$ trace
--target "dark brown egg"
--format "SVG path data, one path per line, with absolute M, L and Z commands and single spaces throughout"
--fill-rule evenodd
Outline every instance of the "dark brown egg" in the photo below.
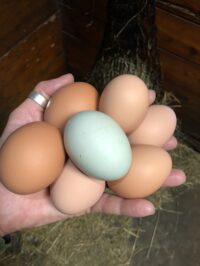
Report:
M 43 189 L 52 183 L 61 173 L 64 165 L 65 158 L 65 154 L 61 135 L 58 129 L 51 125 L 45 122 L 33 122 L 18 129 L 8 137 L 7 141 L 5 142 L 0 151 L 0 174 L 1 182 L 12 192 L 20 194 L 29 194 Z

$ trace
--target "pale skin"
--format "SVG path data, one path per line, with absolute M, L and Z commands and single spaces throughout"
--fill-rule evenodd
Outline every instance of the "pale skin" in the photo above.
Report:
M 64 219 L 71 217 L 60 212 L 54 207 L 50 199 L 48 189 L 46 189 L 36 193 L 28 195 L 18 195 L 13 193 L 8 190 L 0 183 L 0 235 L 3 236 L 9 233 L 26 228 L 30 228 Z M 152 203 L 144 199 L 122 199 L 122 198 L 104 193 L 99 201 L 91 208 L 85 211 L 85 213 L 95 212 L 99 212 L 136 217 L 143 217 L 155 214 L 155 208 Z M 10 115 L 6 126 L 0 140 L 0 147 L 11 133 L 21 126 L 34 121 L 42 121 L 44 109 L 30 99 L 26 99 L 23 103 L 14 110 Z M 49 97 L 62 86 L 73 82 L 74 78 L 71 74 L 67 74 L 55 79 L 41 82 L 33 89 L 42 93 Z M 185 182 L 186 177 L 183 171 L 178 169 L 173 169 L 163 185 L 170 187 L 178 186 Z M 173 137 L 163 146 L 167 150 L 171 150 L 175 148 L 177 144 L 177 139 Z M 149 99 L 150 103 L 153 103 L 155 99 L 155 92 L 149 90 Z

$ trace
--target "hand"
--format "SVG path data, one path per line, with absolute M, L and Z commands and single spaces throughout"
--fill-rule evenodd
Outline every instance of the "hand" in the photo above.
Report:
M 45 224 L 70 217 L 69 215 L 65 215 L 56 209 L 51 202 L 47 188 L 39 192 L 28 195 L 21 195 L 15 194 L 9 191 L 0 183 L 0 235 L 4 235 L 24 228 L 28 228 Z M 154 214 L 155 210 L 153 204 L 145 199 L 126 200 L 116 196 L 104 193 L 99 201 L 90 209 L 85 212 L 100 212 L 125 215 L 137 217 L 141 217 Z M 41 121 L 43 118 L 43 108 L 38 105 L 30 99 L 26 99 L 23 103 L 10 114 L 8 122 L 0 140 L 0 147 L 8 136 L 14 131 L 21 126 L 34 121 Z M 52 80 L 40 82 L 35 88 L 35 90 L 41 92 L 47 96 L 51 96 L 54 92 L 64 85 L 74 82 L 72 74 L 68 74 Z M 184 174 L 181 170 L 173 170 L 165 182 L 164 186 L 176 186 L 182 184 L 186 178 Z M 173 136 L 165 145 L 166 150 L 175 148 L 177 144 L 176 140 Z M 152 103 L 155 99 L 155 93 L 150 90 L 150 102 Z

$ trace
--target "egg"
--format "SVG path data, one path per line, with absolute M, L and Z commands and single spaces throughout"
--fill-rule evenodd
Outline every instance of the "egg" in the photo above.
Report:
M 86 176 L 85 174 L 78 170 L 74 164 L 69 159 L 61 174 L 57 180 L 53 184 L 50 188 L 50 195 L 53 203 L 58 210 L 64 213 L 69 214 L 77 214 L 83 212 L 87 210 L 91 207 L 99 200 L 103 193 L 105 188 L 105 181 Z
M 131 166 L 132 158 L 132 154 L 130 144 L 126 135 L 119 125 L 110 117 L 102 112 L 94 111 L 82 111 L 70 118 L 64 129 L 64 145 L 69 156 L 76 166 L 87 175 L 106 180 L 115 180 L 120 178 L 126 174 Z
M 61 135 L 58 129 L 51 125 L 45 122 L 33 122 L 18 129 L 10 135 L 0 150 L 0 181 L 11 191 L 20 194 L 27 194 L 36 192 L 45 188 L 51 184 L 60 174 L 64 165 L 65 157 L 65 152 Z
M 128 174 L 121 179 L 116 181 L 108 182 L 108 185 L 111 190 L 121 197 L 133 199 L 134 198 L 142 198 L 150 195 L 157 191 L 162 185 L 170 173 L 172 166 L 172 161 L 170 155 L 163 149 L 159 147 L 148 145 L 137 145 L 132 147 L 133 158 L 133 162 Z
M 149 93 L 147 88 L 145 84 L 141 79 L 136 76 L 128 74 L 124 74 L 116 77 L 108 83 L 103 92 L 100 98 L 99 107 L 99 111 L 103 112 L 107 114 L 117 121 L 122 128 L 123 128 L 126 133 L 130 133 L 137 128 L 144 118 L 146 114 L 149 104 Z
M 129 139 L 131 144 L 144 144 L 153 145 L 161 147 L 168 141 L 173 134 L 175 130 L 176 126 L 176 116 L 173 110 L 167 106 L 161 105 L 153 105 L 149 107 L 149 108 L 146 116 L 138 128 L 129 135 Z
M 60 129 L 62 131 L 69 117 L 80 111 L 85 110 L 97 110 L 98 94 L 95 88 L 91 85 L 87 83 L 81 82 L 75 82 L 68 85 L 63 86 L 63 87 L 54 93 L 49 102 L 44 114 L 44 120 Z

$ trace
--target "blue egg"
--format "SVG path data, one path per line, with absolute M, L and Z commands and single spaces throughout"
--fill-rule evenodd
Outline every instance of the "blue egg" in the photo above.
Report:
M 74 163 L 81 171 L 90 176 L 109 181 L 116 180 L 126 175 L 130 168 L 132 163 L 132 153 L 130 144 L 126 135 L 120 126 L 110 117 L 102 112 L 94 111 L 82 111 L 71 117 L 65 126 L 64 131 L 64 145 L 69 156 Z

